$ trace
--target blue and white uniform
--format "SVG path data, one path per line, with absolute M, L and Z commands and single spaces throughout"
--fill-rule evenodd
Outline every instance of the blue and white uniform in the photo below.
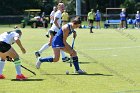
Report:
M 125 21 L 126 20 L 126 16 L 125 12 L 121 12 L 120 15 L 120 19 L 121 21 Z
M 140 13 L 136 14 L 135 18 L 136 16 L 136 22 L 140 22 L 140 14 L 138 14 Z
M 99 11 L 97 11 L 97 13 L 95 15 L 95 19 L 96 21 L 100 21 L 101 19 L 101 15 Z
M 64 48 L 63 37 L 63 32 L 61 28 L 54 37 L 52 41 L 52 48 Z M 72 29 L 70 24 L 67 24 L 67 25 L 69 29 L 69 36 L 75 31 Z

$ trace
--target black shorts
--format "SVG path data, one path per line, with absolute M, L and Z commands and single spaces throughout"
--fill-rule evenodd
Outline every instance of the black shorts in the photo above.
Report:
M 89 23 L 93 23 L 94 20 L 89 20 Z
M 4 53 L 8 51 L 11 47 L 11 45 L 6 43 L 2 41 L 0 41 L 0 52 Z
M 96 22 L 100 22 L 100 20 L 96 20 Z
M 57 32 L 50 30 L 49 29 L 50 35 L 51 33 L 54 37 Z

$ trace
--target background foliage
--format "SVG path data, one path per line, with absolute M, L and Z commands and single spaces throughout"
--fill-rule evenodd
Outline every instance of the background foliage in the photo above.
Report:
M 41 8 L 43 12 L 44 10 L 49 16 L 49 14 L 52 10 L 52 7 L 57 4 L 60 0 L 7 0 L 3 0 L 0 4 L 0 15 L 22 15 L 25 9 L 36 8 Z M 138 10 L 140 10 L 140 0 L 81 0 L 82 4 L 81 3 L 82 10 L 82 14 L 87 14 L 90 9 L 93 8 L 95 10 L 99 9 L 102 13 L 105 13 L 105 8 L 114 7 L 126 7 L 128 11 L 128 13 L 134 13 Z M 75 14 L 75 4 L 76 0 L 62 0 L 66 5 L 66 9 L 69 13 L 70 14 Z M 44 1 L 46 2 L 44 3 L 43 1 Z

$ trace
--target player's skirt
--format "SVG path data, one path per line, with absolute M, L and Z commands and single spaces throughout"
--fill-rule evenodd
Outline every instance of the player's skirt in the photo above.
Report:
M 52 48 L 64 48 L 63 38 L 59 36 L 54 36 L 52 42 Z
M 7 42 L 0 41 L 0 52 L 4 53 L 10 50 L 11 46 L 12 45 L 5 43 Z
M 136 22 L 139 23 L 140 21 L 140 19 L 136 19 Z
M 119 19 L 122 21 L 125 21 L 127 19 L 123 17 Z

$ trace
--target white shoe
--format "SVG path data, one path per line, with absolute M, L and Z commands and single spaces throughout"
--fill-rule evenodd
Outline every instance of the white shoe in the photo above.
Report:
M 41 63 L 39 59 L 41 58 L 40 56 L 37 60 L 36 64 L 36 68 L 39 69 L 41 65 L 42 61 Z
M 88 73 L 83 70 L 79 69 L 78 71 L 75 71 L 75 73 L 82 74 L 86 74 Z

